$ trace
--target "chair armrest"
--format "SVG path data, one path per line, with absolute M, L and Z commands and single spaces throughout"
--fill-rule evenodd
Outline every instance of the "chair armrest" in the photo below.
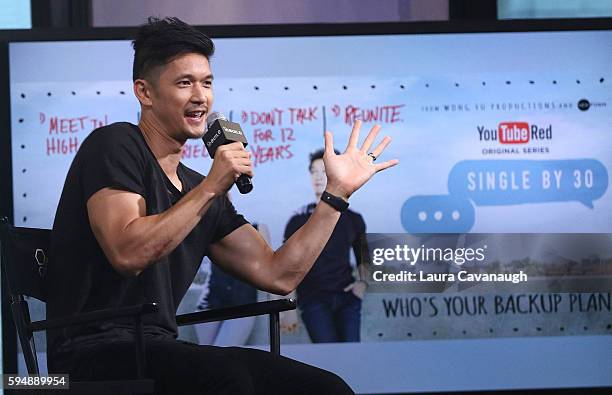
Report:
M 29 325 L 29 329 L 34 332 L 48 329 L 64 327 L 93 322 L 110 320 L 111 319 L 131 316 L 135 317 L 157 312 L 159 308 L 157 303 L 145 303 L 145 304 L 112 309 L 105 309 L 97 310 L 69 317 L 65 317 L 47 320 L 34 321 Z
M 279 299 L 268 301 L 241 305 L 224 308 L 214 309 L 179 315 L 176 316 L 177 325 L 181 326 L 206 322 L 226 320 L 245 317 L 276 313 L 289 310 L 293 310 L 297 307 L 294 299 Z

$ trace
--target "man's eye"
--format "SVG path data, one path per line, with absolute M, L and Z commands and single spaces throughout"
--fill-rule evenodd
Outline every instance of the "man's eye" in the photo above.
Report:
M 177 83 L 181 86 L 188 86 L 190 85 L 190 81 L 188 80 L 182 80 Z
M 206 87 L 211 87 L 212 85 L 212 81 L 210 80 L 206 80 L 208 81 L 204 81 L 203 85 Z

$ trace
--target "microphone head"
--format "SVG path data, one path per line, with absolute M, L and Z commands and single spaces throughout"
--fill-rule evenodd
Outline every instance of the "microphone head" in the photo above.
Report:
M 217 112 L 213 112 L 207 116 L 206 123 L 206 130 L 202 138 L 202 139 L 212 159 L 214 155 L 218 146 L 231 143 L 237 141 L 242 142 L 245 147 L 248 145 L 246 138 L 239 124 L 228 121 L 223 114 Z
M 219 120 L 223 120 L 227 121 L 227 118 L 221 113 L 216 111 L 209 114 L 206 119 L 206 131 L 210 128 L 215 121 Z

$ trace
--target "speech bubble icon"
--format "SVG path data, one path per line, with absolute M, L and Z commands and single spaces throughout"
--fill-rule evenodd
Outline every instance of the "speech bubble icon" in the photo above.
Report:
M 574 159 L 570 160 L 475 160 L 461 161 L 454 166 L 449 174 L 448 187 L 450 194 L 470 199 L 477 205 L 508 205 L 559 201 L 578 201 L 588 207 L 593 209 L 593 201 L 603 196 L 608 186 L 608 171 L 602 163 L 593 159 Z
M 401 211 L 401 221 L 402 225 L 407 232 L 412 234 L 421 233 L 467 233 L 472 227 L 475 220 L 475 210 L 471 203 L 468 199 L 449 195 L 417 195 L 406 200 L 402 206 Z

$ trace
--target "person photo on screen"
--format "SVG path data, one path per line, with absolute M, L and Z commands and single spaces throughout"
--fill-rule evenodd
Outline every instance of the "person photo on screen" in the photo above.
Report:
M 235 276 L 222 270 L 219 266 L 212 263 L 208 258 L 204 258 L 202 266 L 208 268 L 205 281 L 195 307 L 199 311 L 235 306 L 257 302 L 257 289 L 252 285 L 241 280 Z M 255 327 L 256 316 L 237 318 L 236 319 L 210 322 L 195 325 L 196 336 L 199 344 L 222 346 L 235 346 L 246 345 Z M 268 227 L 264 224 L 258 223 L 251 223 L 268 244 L 270 243 L 270 236 Z
M 361 304 L 368 284 L 362 280 L 366 278 L 365 267 L 362 263 L 362 248 L 361 244 L 366 228 L 362 215 L 352 210 L 348 209 L 343 211 L 328 241 L 311 269 L 297 288 L 297 300 L 303 322 L 310 338 L 313 343 L 338 342 L 360 342 Z M 320 149 L 310 154 L 309 170 L 315 201 L 301 208 L 288 222 L 285 229 L 284 237 L 286 241 L 303 226 L 305 225 L 313 214 L 325 191 L 327 182 L 326 169 L 324 161 L 325 149 Z M 354 253 L 357 269 L 357 280 L 353 275 L 353 267 L 350 262 L 350 250 Z
M 226 193 L 241 174 L 254 175 L 250 154 L 239 141 L 219 147 L 206 177 L 180 163 L 186 141 L 203 137 L 206 118 L 213 106 L 213 77 L 209 61 L 214 49 L 213 42 L 201 32 L 176 18 L 151 18 L 137 30 L 134 42 L 133 90 L 142 110 L 138 125 L 125 122 L 114 123 L 94 130 L 81 144 L 68 171 L 53 224 L 48 282 L 47 318 L 51 319 L 102 309 L 156 302 L 160 311 L 143 317 L 146 348 L 146 376 L 155 379 L 156 392 L 162 394 L 347 394 L 353 392 L 341 378 L 330 372 L 281 356 L 257 349 L 204 346 L 177 340 L 176 310 L 195 275 L 204 256 L 260 289 L 278 294 L 288 294 L 300 283 L 327 242 L 349 198 L 377 172 L 395 165 L 397 161 L 374 162 L 391 140 L 387 137 L 374 146 L 379 127 L 374 127 L 359 147 L 360 122 L 355 123 L 345 151 L 338 155 L 333 152 L 333 134 L 326 132 L 324 161 L 327 175 L 326 192 L 331 200 L 319 202 L 307 222 L 275 252 L 227 199 Z M 135 377 L 133 324 L 130 318 L 47 331 L 49 372 L 68 373 L 71 380 L 110 380 Z

